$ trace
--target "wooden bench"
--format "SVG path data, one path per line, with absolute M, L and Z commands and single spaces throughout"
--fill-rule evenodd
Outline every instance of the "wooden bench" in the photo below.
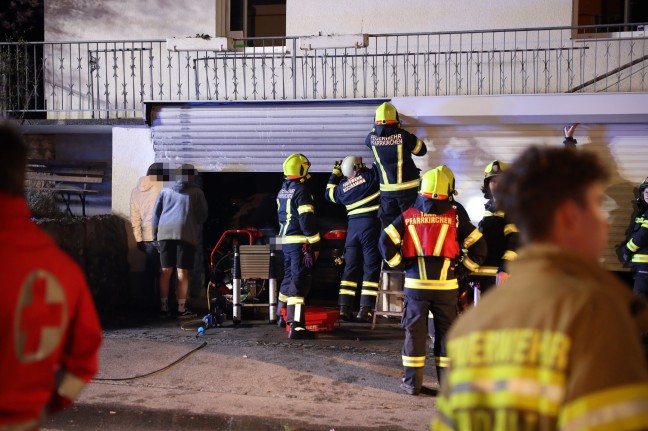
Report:
M 29 159 L 27 164 L 26 177 L 26 190 L 50 190 L 59 194 L 66 206 L 66 211 L 69 215 L 74 216 L 70 207 L 72 195 L 79 196 L 82 209 L 82 215 L 86 216 L 86 195 L 91 194 L 96 194 L 100 191 L 87 186 L 102 183 L 107 167 L 107 162 L 95 161 L 49 160 Z

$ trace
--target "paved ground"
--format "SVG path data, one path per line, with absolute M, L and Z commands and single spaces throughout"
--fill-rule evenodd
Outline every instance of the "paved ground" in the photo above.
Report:
M 403 394 L 399 388 L 402 371 L 399 354 L 404 334 L 396 320 L 381 319 L 373 332 L 367 324 L 344 323 L 330 333 L 320 333 L 316 340 L 302 341 L 288 340 L 285 331 L 261 321 L 243 321 L 243 326 L 208 329 L 205 335 L 197 339 L 195 330 L 183 331 L 179 321 L 151 321 L 106 330 L 97 378 L 85 390 L 75 406 L 48 421 L 43 430 L 142 430 L 165 429 L 194 430 L 345 430 L 427 430 L 435 408 L 434 391 L 416 397 Z M 436 389 L 433 361 L 428 361 L 425 386 Z M 192 351 L 188 357 L 158 373 L 141 377 L 168 366 Z

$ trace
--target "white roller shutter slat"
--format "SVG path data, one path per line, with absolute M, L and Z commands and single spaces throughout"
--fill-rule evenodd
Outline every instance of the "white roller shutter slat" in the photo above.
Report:
M 172 164 L 191 163 L 204 172 L 273 172 L 280 171 L 285 158 L 292 153 L 303 153 L 310 159 L 312 172 L 329 172 L 334 161 L 351 154 L 359 155 L 369 163 L 373 163 L 373 154 L 364 144 L 365 137 L 371 129 L 376 108 L 382 101 L 355 102 L 343 101 L 337 103 L 279 103 L 221 104 L 209 105 L 198 103 L 180 107 L 175 105 L 162 105 L 154 107 L 152 123 L 152 138 L 157 161 L 168 162 Z

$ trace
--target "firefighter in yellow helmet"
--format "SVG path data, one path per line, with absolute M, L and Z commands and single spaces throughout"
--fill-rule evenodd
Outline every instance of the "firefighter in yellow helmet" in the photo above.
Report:
M 381 234 L 379 245 L 382 257 L 390 267 L 405 271 L 404 290 L 405 294 L 402 323 L 406 336 L 402 351 L 402 361 L 405 373 L 401 387 L 407 394 L 416 395 L 421 391 L 423 382 L 428 330 L 427 326 L 428 312 L 433 312 L 435 329 L 434 353 L 438 380 L 450 362 L 445 350 L 445 335 L 456 317 L 456 307 L 458 292 L 456 269 L 461 260 L 461 250 L 465 248 L 471 261 L 480 264 L 486 255 L 485 242 L 481 234 L 465 215 L 458 211 L 454 202 L 449 199 L 449 180 L 439 169 L 432 169 L 423 175 L 419 194 L 412 207 L 401 213 Z
M 316 223 L 314 201 L 312 193 L 308 186 L 310 162 L 307 157 L 301 154 L 292 154 L 286 158 L 283 165 L 284 181 L 277 197 L 278 215 L 280 228 L 279 235 L 284 256 L 284 277 L 280 287 L 277 312 L 279 326 L 290 325 L 289 338 L 294 339 L 312 338 L 314 334 L 305 329 L 305 299 L 310 289 L 311 269 L 317 256 L 320 237 Z M 285 322 L 281 316 L 282 308 L 287 308 Z
M 507 164 L 498 160 L 494 160 L 485 167 L 482 191 L 487 201 L 485 205 L 485 211 L 483 219 L 479 222 L 479 228 L 487 241 L 488 253 L 486 259 L 483 264 L 472 272 L 471 280 L 479 283 L 480 290 L 483 294 L 493 286 L 502 282 L 509 276 L 505 265 L 516 258 L 519 245 L 519 233 L 515 225 L 506 217 L 505 213 L 497 208 L 497 203 L 492 193 L 497 186 L 501 173 L 508 168 Z
M 388 225 L 401 213 L 412 205 L 416 198 L 420 181 L 419 170 L 414 163 L 411 155 L 420 156 L 426 155 L 427 149 L 425 143 L 413 134 L 401 128 L 397 110 L 392 104 L 385 102 L 378 107 L 375 114 L 375 125 L 366 138 L 365 143 L 373 152 L 380 177 L 380 206 L 378 214 L 382 230 Z

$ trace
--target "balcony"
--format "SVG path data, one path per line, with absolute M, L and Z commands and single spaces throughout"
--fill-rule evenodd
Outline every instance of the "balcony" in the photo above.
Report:
M 424 96 L 498 95 L 615 92 L 644 92 L 648 90 L 647 74 L 648 44 L 644 30 L 606 34 L 604 27 L 575 27 L 527 28 L 462 32 L 382 34 L 361 35 L 361 43 L 338 46 L 344 37 L 328 37 L 338 42 L 327 44 L 325 35 L 312 44 L 311 39 L 296 37 L 234 40 L 224 46 L 206 41 L 203 47 L 183 47 L 187 40 L 148 40 L 0 43 L 0 114 L 5 117 L 63 120 L 92 119 L 96 120 L 143 119 L 144 101 L 257 101 L 380 98 Z M 633 24 L 637 29 L 645 28 L 643 24 Z

